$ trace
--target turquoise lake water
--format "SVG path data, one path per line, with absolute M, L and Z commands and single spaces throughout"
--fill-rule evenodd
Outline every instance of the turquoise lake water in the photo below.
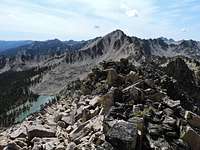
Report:
M 48 103 L 57 97 L 53 96 L 40 96 L 36 99 L 38 100 L 33 102 L 29 103 L 31 102 L 26 102 L 26 104 L 24 105 L 28 106 L 29 104 L 30 108 L 30 109 L 23 112 L 17 117 L 15 119 L 15 123 L 20 122 L 24 120 L 26 118 L 31 114 L 37 112 L 39 112 L 42 104 L 43 105 L 46 103 Z

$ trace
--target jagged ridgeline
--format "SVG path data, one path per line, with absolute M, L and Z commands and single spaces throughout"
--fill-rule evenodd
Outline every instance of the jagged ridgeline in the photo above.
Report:
M 44 67 L 42 68 L 33 68 L 29 70 L 23 71 L 10 71 L 0 74 L 0 125 L 2 126 L 6 126 L 10 125 L 14 123 L 15 117 L 22 111 L 26 111 L 24 110 L 29 109 L 28 106 L 24 106 L 19 109 L 15 110 L 16 107 L 24 104 L 28 101 L 35 101 L 38 95 L 31 92 L 29 88 L 29 87 L 38 83 L 39 83 L 42 78 L 42 74 L 46 71 L 50 69 L 52 67 Z

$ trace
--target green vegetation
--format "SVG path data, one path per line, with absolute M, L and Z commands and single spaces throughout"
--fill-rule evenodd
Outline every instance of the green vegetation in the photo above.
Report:
M 16 72 L 17 71 L 11 71 L 0 74 L 0 122 L 0 126 L 3 125 L 8 125 L 13 122 L 13 120 L 17 114 L 21 111 L 24 111 L 29 108 L 24 106 L 21 110 L 17 110 L 8 115 L 6 112 L 17 107 L 17 106 L 22 105 L 27 101 L 32 101 L 36 99 L 38 95 L 37 95 L 33 93 L 29 90 L 29 86 L 39 83 L 42 78 L 42 75 L 45 71 L 50 69 L 50 67 L 46 67 L 40 68 L 37 67 L 29 70 Z

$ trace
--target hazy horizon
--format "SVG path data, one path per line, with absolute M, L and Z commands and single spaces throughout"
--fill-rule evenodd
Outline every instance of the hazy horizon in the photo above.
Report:
M 102 37 L 105 36 L 110 33 L 116 30 L 119 30 L 117 29 L 114 30 L 109 32 L 102 35 L 96 36 L 97 37 L 93 37 L 86 39 L 69 39 L 71 38 L 67 39 L 60 39 L 56 37 L 53 37 L 49 39 L 9 39 L 11 40 L 7 39 L 9 40 L 0 39 L 0 41 L 6 41 L 4 42 L 9 41 L 14 41 L 12 42 L 19 41 L 44 41 L 53 40 L 57 39 L 61 41 L 71 41 L 69 40 L 76 41 L 85 41 L 93 39 L 98 37 Z M 169 40 L 171 39 L 176 41 L 187 40 L 191 40 L 200 41 L 200 38 L 199 40 L 193 39 L 189 38 L 191 39 L 176 39 L 172 37 L 167 37 L 161 36 L 152 38 L 152 37 L 147 38 L 143 37 L 136 36 L 132 35 L 130 35 L 127 33 L 125 33 L 127 36 L 140 38 L 143 39 L 154 39 L 163 38 L 167 38 Z M 122 31 L 124 32 L 123 29 Z

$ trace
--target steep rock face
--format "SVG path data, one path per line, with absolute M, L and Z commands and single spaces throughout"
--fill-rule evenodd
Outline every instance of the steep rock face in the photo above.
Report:
M 185 40 L 182 40 L 184 41 L 181 41 L 179 45 L 175 48 L 175 51 L 181 54 L 185 54 L 184 53 L 188 56 L 194 57 L 197 58 L 200 56 L 200 50 L 199 52 L 200 48 L 200 43 L 196 41 L 192 40 L 187 40 L 189 41 Z
M 157 38 L 159 39 L 147 40 L 149 44 L 151 52 L 153 55 L 164 56 L 172 57 L 174 56 L 181 55 L 189 57 L 198 59 L 200 56 L 200 42 L 198 41 L 189 40 L 177 41 L 170 40 L 162 38 Z
M 194 80 L 194 75 L 192 71 L 189 68 L 183 59 L 179 58 L 178 58 L 172 61 L 167 65 L 166 70 L 168 75 L 174 77 L 177 81 L 181 82 L 184 85 L 189 87 L 196 82 Z
M 133 44 L 133 40 L 122 32 L 123 31 L 117 30 L 108 34 L 103 37 L 98 38 L 95 40 L 87 44 L 82 48 L 79 51 L 71 53 L 70 52 L 66 54 L 66 62 L 68 63 L 72 63 L 78 61 L 82 61 L 90 59 L 94 59 L 98 58 L 101 60 L 118 59 L 122 57 L 126 57 L 130 56 L 131 53 L 134 53 L 134 48 L 135 44 Z

